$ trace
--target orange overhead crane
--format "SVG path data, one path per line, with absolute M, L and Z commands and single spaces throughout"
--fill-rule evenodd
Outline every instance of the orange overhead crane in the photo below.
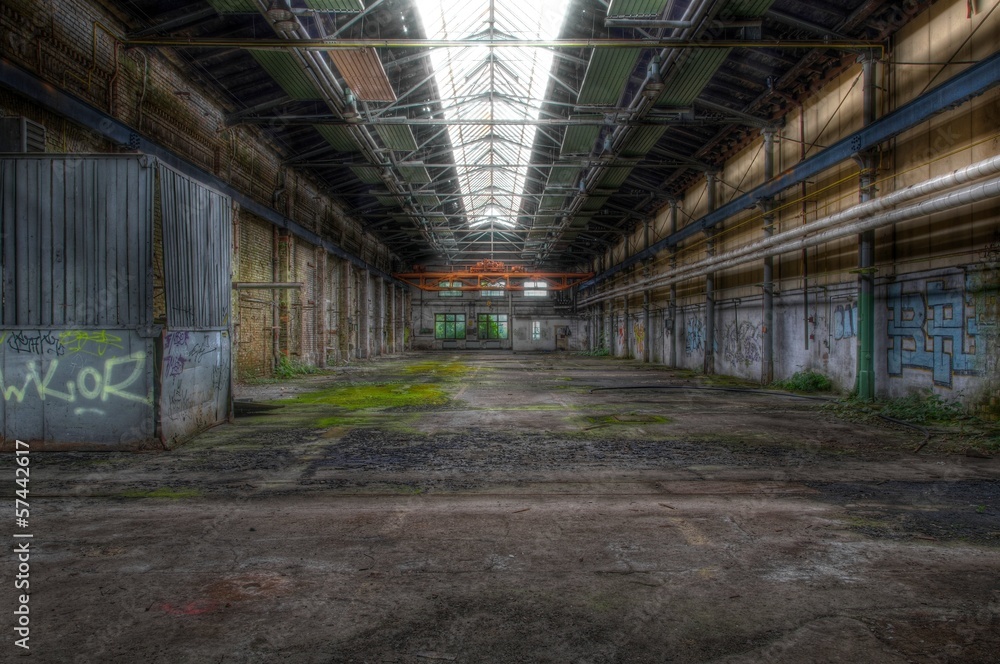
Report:
M 594 273 L 554 272 L 529 270 L 522 266 L 507 266 L 502 261 L 484 260 L 470 267 L 448 271 L 428 271 L 419 266 L 414 266 L 413 272 L 392 274 L 394 277 L 425 291 L 474 291 L 486 289 L 502 289 L 510 291 L 524 291 L 526 282 L 544 282 L 546 290 L 555 291 L 565 290 L 592 277 Z M 540 289 L 538 285 L 532 285 L 527 290 Z

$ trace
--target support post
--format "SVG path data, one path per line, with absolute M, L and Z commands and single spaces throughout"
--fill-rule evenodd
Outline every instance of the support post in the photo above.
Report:
M 706 276 L 705 286 L 706 312 L 704 350 L 703 373 L 707 375 L 715 374 L 714 342 L 715 336 L 715 272 L 709 272 Z M 706 172 L 707 201 L 709 213 L 714 211 L 717 205 L 716 194 L 717 173 L 713 172 Z M 715 241 L 716 229 L 706 229 L 707 242 L 706 246 L 707 256 L 715 256 Z
M 643 291 L 643 311 L 642 315 L 643 327 L 643 346 L 642 361 L 648 364 L 651 360 L 651 345 L 649 342 L 651 338 L 650 329 L 650 319 L 651 291 L 647 289 Z M 650 245 L 650 233 L 652 220 L 646 219 L 644 226 L 644 249 L 648 249 Z M 648 264 L 653 261 L 648 261 L 644 269 L 643 278 L 647 282 L 650 275 L 651 266 Z
M 763 305 L 761 339 L 762 344 L 761 381 L 762 385 L 770 385 L 774 380 L 773 353 L 773 327 L 774 323 L 773 304 L 774 285 L 773 280 L 773 256 L 764 257 L 763 269 L 762 300 Z M 763 130 L 764 174 L 765 181 L 771 180 L 774 176 L 774 129 Z M 761 201 L 761 205 L 763 212 L 763 229 L 765 237 L 771 237 L 774 232 L 774 224 L 773 201 L 770 197 Z
M 669 293 L 669 317 L 670 333 L 669 366 L 673 367 L 677 367 L 677 319 L 676 315 L 677 305 L 677 288 L 676 283 L 671 283 Z M 670 235 L 676 233 L 678 221 L 678 201 L 675 199 L 670 199 Z M 676 246 L 670 247 L 670 271 L 676 270 Z
M 859 235 L 858 264 L 859 277 L 858 294 L 858 340 L 857 397 L 863 400 L 872 400 L 875 396 L 874 346 L 875 342 L 875 231 L 865 231 Z M 866 127 L 876 121 L 877 62 L 873 54 L 862 55 L 863 79 L 863 123 Z M 868 151 L 858 157 L 861 163 L 861 174 L 859 188 L 859 198 L 862 203 L 874 198 L 877 160 L 874 151 Z

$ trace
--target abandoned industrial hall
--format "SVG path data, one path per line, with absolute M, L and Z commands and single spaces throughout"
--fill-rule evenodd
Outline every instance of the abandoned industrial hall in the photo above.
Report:
M 57 663 L 574 663 L 994 663 L 1000 640 L 1000 0 L 0 0 L 0 523 L 0 660 Z

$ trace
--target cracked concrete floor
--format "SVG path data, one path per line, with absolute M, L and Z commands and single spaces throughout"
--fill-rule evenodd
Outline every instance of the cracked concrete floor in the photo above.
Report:
M 49 453 L 32 455 L 32 657 L 40 662 L 659 662 L 995 662 L 1000 643 L 1000 462 L 945 453 L 946 437 L 937 436 L 917 454 L 922 435 L 909 429 L 846 421 L 820 401 L 749 392 L 675 388 L 734 387 L 732 382 L 603 358 L 499 354 L 410 355 L 242 391 L 283 408 L 210 430 L 174 451 L 143 453 Z M 11 555 L 1 561 L 5 580 L 14 577 Z

